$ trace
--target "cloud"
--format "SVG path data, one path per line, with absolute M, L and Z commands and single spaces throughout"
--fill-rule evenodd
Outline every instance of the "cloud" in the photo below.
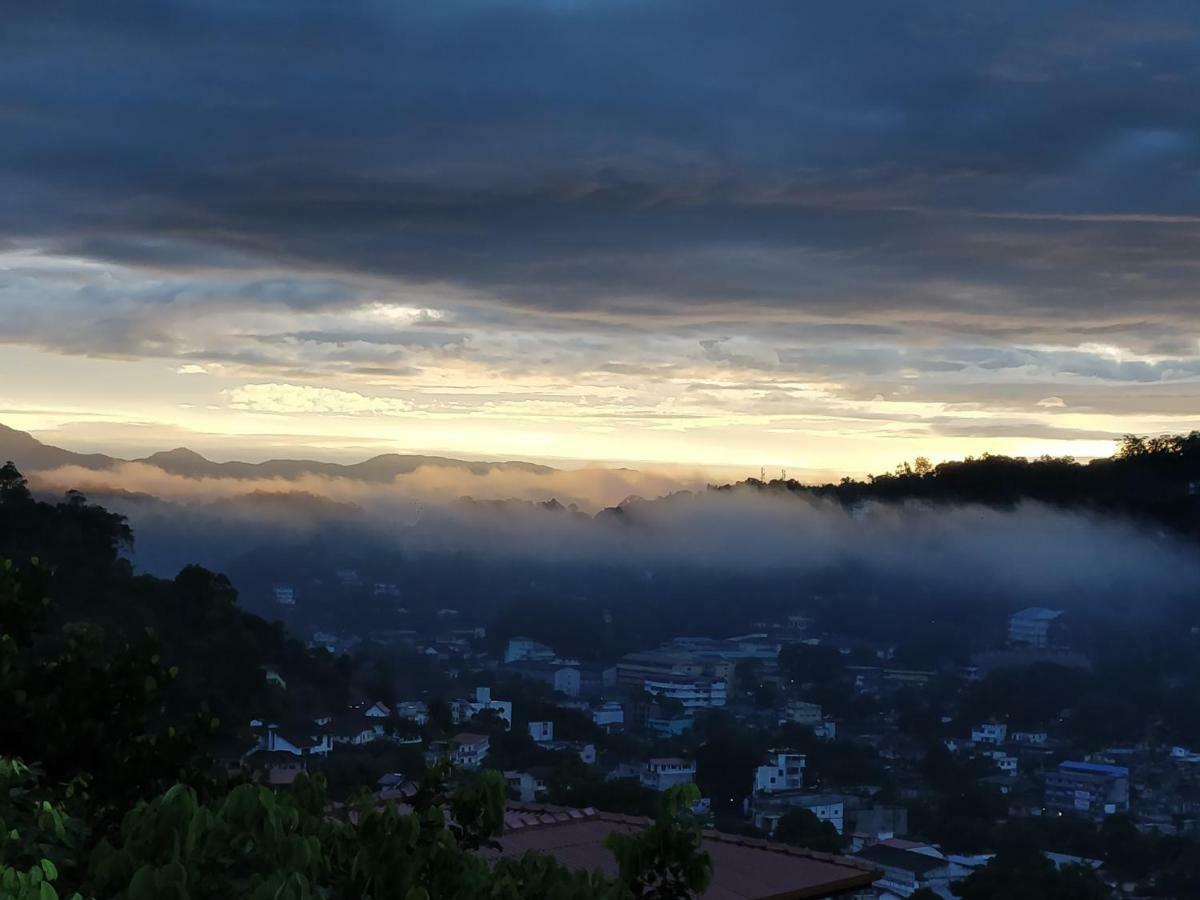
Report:
M 227 391 L 229 402 L 234 408 L 258 412 L 281 413 L 315 413 L 358 416 L 367 415 L 403 415 L 412 411 L 412 405 L 406 401 L 381 397 L 371 397 L 355 392 L 301 385 L 275 383 L 246 384 Z

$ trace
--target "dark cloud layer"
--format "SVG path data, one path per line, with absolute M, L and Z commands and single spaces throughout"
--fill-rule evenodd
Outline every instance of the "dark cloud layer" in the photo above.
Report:
M 1180 3 L 1099 4 L 1082 2 L 801 4 L 790 2 L 448 2 L 435 4 L 211 2 L 39 2 L 6 10 L 0 42 L 0 237 L 141 266 L 191 270 L 262 263 L 465 285 L 516 307 L 633 318 L 765 309 L 866 317 L 935 310 L 1022 329 L 1086 315 L 1183 324 L 1195 318 L 1193 265 L 1200 229 L 1200 114 L 1188 88 L 1200 78 L 1200 10 Z M 328 281 L 314 293 L 252 292 L 243 303 L 351 304 L 354 293 Z

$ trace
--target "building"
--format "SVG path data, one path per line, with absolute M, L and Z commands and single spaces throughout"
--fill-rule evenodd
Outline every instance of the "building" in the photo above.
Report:
M 642 684 L 645 692 L 659 698 L 675 700 L 681 703 L 686 713 L 694 713 L 697 709 L 721 707 L 726 706 L 727 686 L 725 681 L 710 681 L 703 679 L 668 679 L 646 678 Z
M 550 685 L 555 691 L 576 698 L 581 692 L 581 673 L 579 667 L 552 661 L 542 661 L 525 660 L 505 665 L 505 669 L 523 677 Z
M 1129 769 L 1121 766 L 1064 760 L 1055 770 L 1046 773 L 1045 780 L 1044 805 L 1047 811 L 1053 813 L 1079 815 L 1098 820 L 1115 813 L 1129 812 Z
M 617 667 L 611 664 L 597 663 L 584 663 L 579 666 L 580 685 L 579 689 L 580 695 L 594 697 L 605 693 L 617 686 Z
M 861 861 L 714 831 L 704 831 L 702 848 L 713 860 L 712 884 L 697 900 L 781 900 L 785 898 L 817 898 L 861 896 L 882 873 L 874 865 Z M 505 826 L 500 843 L 502 849 L 485 851 L 485 857 L 518 859 L 528 853 L 547 854 L 575 872 L 599 871 L 609 879 L 619 874 L 616 859 L 604 844 L 612 832 L 634 833 L 653 824 L 651 819 L 586 810 L 542 806 L 510 804 L 505 814 Z
M 810 810 L 820 821 L 830 823 L 840 835 L 845 831 L 845 798 L 836 794 L 806 793 L 800 790 L 795 790 L 776 794 L 759 795 L 752 800 L 752 821 L 755 827 L 772 834 L 780 820 L 790 812 L 799 809 Z
M 395 714 L 398 719 L 409 721 L 418 726 L 423 726 L 428 723 L 428 705 L 423 701 L 403 701 L 396 705 Z
M 296 601 L 296 592 L 294 586 L 282 584 L 277 584 L 272 587 L 274 600 L 278 605 L 285 606 L 294 606 Z
M 282 726 L 273 723 L 265 724 L 256 721 L 251 723 L 251 730 L 255 733 L 258 744 L 256 749 L 270 753 L 283 752 L 295 755 L 310 755 L 325 756 L 332 750 L 333 742 L 331 735 L 320 726 L 312 722 L 303 722 Z
M 999 750 L 983 752 L 984 756 L 991 759 L 998 769 L 1005 774 L 1014 776 L 1018 774 L 1018 757 L 1011 755 Z
M 505 722 L 506 728 L 511 728 L 512 720 L 512 701 L 494 700 L 491 696 L 491 689 L 487 687 L 477 687 L 475 691 L 474 700 L 454 700 L 451 705 L 452 721 L 457 724 L 467 721 L 473 717 L 487 711 L 495 713 L 499 718 Z
M 622 729 L 625 721 L 624 710 L 620 703 L 613 701 L 609 701 L 592 711 L 593 723 L 609 732 Z
M 787 703 L 783 709 L 779 724 L 792 723 L 810 727 L 820 724 L 822 720 L 822 709 L 819 704 L 798 700 L 792 700 Z
M 803 771 L 806 765 L 806 755 L 788 750 L 771 750 L 769 761 L 755 770 L 754 793 L 775 793 L 803 789 Z
M 452 763 L 467 769 L 480 769 L 490 749 L 490 741 L 488 736 L 465 732 L 457 735 L 451 739 L 449 747 L 449 756 Z
M 522 802 L 531 802 L 542 796 L 548 791 L 547 770 L 539 768 L 522 771 L 507 771 L 503 773 L 506 785 Z
M 656 791 L 664 791 L 676 785 L 693 782 L 696 772 L 696 762 L 674 757 L 662 757 L 647 760 L 640 773 L 639 778 L 643 786 Z
M 973 728 L 971 734 L 971 741 L 978 744 L 983 743 L 996 745 L 1003 744 L 1007 738 L 1007 724 L 993 722 L 987 722 Z
M 505 652 L 504 660 L 505 664 L 521 661 L 552 661 L 558 656 L 553 649 L 546 645 L 527 637 L 515 637 L 509 640 Z
M 1031 607 L 1016 612 L 1009 619 L 1008 639 L 1011 644 L 1039 648 L 1059 645 L 1062 629 L 1061 619 L 1063 615 L 1062 610 L 1039 607 Z
M 1044 731 L 1016 731 L 1011 734 L 1011 740 L 1016 743 L 1033 747 L 1044 746 L 1048 741 L 1048 734 Z
M 554 741 L 554 727 L 552 721 L 530 721 L 528 725 L 529 734 L 534 741 L 540 743 Z
M 855 854 L 855 858 L 883 870 L 883 875 L 875 885 L 879 897 L 908 897 L 922 888 L 928 888 L 940 896 L 952 896 L 948 889 L 951 881 L 963 878 L 970 874 L 970 869 L 939 856 L 931 855 L 911 849 L 905 849 L 881 843 L 866 848 Z
M 836 740 L 837 736 L 837 724 L 835 720 L 829 718 L 816 725 L 813 726 L 812 731 L 815 736 L 820 739 L 829 741 Z

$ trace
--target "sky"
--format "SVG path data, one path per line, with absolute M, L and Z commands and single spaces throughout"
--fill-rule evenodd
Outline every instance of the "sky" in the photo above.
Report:
M 1200 164 L 1200 6 L 1182 2 L 746 2 L 591 0 L 444 0 L 434 3 L 225 0 L 92 3 L 49 0 L 5 10 L 0 58 L 0 421 L 72 449 L 137 455 L 185 443 L 215 458 L 358 457 L 383 450 L 440 452 L 472 457 L 698 466 L 838 475 L 890 470 L 899 460 L 990 453 L 1107 455 L 1119 434 L 1178 432 L 1200 427 Z

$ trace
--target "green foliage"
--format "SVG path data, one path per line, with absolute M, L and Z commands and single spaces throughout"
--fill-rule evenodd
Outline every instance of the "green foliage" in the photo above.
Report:
M 952 885 L 952 891 L 963 900 L 1008 900 L 1019 897 L 1025 900 L 1105 900 L 1111 895 L 1102 880 L 1088 867 L 1077 865 L 1065 866 L 1059 869 L 1039 851 L 1031 848 L 1002 850 L 983 868 L 973 873 L 967 878 Z
M 836 829 L 831 823 L 820 820 L 812 811 L 805 809 L 795 809 L 787 813 L 779 820 L 774 833 L 774 838 L 781 842 L 822 852 L 837 853 L 842 850 L 842 840 Z
M 63 803 L 50 799 L 39 787 L 37 772 L 19 761 L 0 758 L 0 896 L 14 900 L 57 900 L 61 895 L 56 887 L 62 871 L 71 877 L 78 868 L 80 848 L 86 836 L 84 824 L 70 814 Z M 77 784 L 66 789 L 68 800 L 74 799 Z
M 616 856 L 620 872 L 619 881 L 635 897 L 650 897 L 656 900 L 686 900 L 704 892 L 711 882 L 712 870 L 711 858 L 702 848 L 703 830 L 690 810 L 700 798 L 700 791 L 693 783 L 674 787 L 665 792 L 657 819 L 651 827 L 633 834 L 614 832 L 606 839 L 606 845 Z

